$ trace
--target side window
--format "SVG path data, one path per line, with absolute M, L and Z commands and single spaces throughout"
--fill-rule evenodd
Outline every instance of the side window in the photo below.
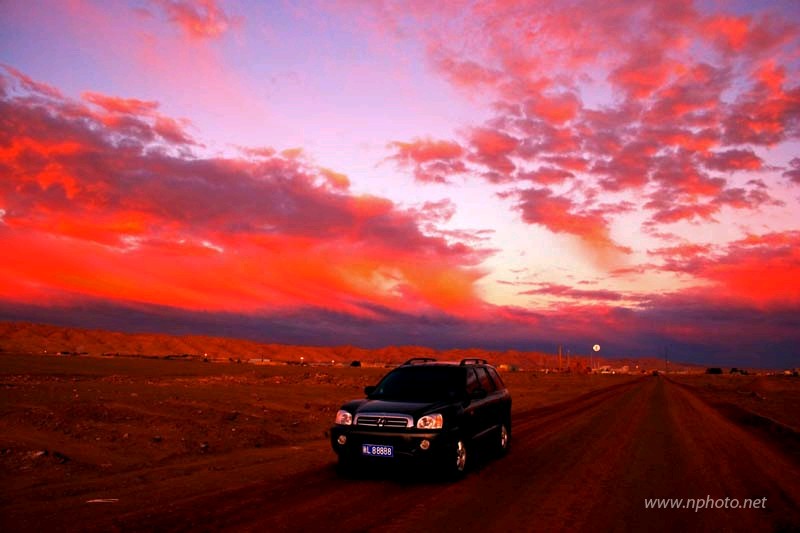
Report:
M 466 386 L 466 390 L 468 394 L 470 394 L 479 387 L 479 382 L 477 376 L 472 368 L 467 368 Z
M 504 384 L 497 371 L 493 368 L 487 368 L 488 371 L 493 380 L 497 386 L 498 389 L 502 389 L 506 388 Z
M 478 376 L 479 381 L 481 386 L 487 393 L 493 393 L 496 389 L 492 381 L 484 368 L 478 366 L 475 370 Z

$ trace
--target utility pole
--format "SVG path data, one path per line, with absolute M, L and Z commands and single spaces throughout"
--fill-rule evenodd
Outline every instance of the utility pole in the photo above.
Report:
M 592 352 L 597 353 L 599 352 L 601 348 L 599 344 L 595 344 L 592 348 Z M 597 362 L 590 358 L 590 361 L 592 361 L 592 373 L 594 373 L 594 366 Z M 592 357 L 591 352 L 590 353 L 590 357 Z
M 562 370 L 562 347 L 560 344 L 558 347 L 558 359 L 559 363 L 558 364 L 559 372 L 563 371 Z
M 668 345 L 664 347 L 664 353 L 665 369 L 665 373 L 669 373 L 669 369 L 668 350 L 669 350 Z

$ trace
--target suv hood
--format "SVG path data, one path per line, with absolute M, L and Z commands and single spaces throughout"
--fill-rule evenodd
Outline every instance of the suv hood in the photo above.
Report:
M 369 400 L 369 399 L 360 404 L 355 410 L 355 414 L 384 413 L 390 413 L 405 414 L 417 417 L 427 413 L 445 404 L 441 402 L 426 403 L 412 402 L 403 402 L 383 400 Z

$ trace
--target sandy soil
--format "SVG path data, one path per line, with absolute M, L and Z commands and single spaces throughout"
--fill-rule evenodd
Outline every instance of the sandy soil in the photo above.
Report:
M 728 395 L 731 387 L 709 388 L 701 381 L 686 383 L 655 377 L 541 375 L 533 373 L 506 373 L 504 377 L 514 398 L 514 447 L 507 458 L 478 465 L 465 480 L 455 484 L 384 474 L 362 479 L 340 479 L 325 434 L 340 402 L 357 396 L 386 371 L 379 368 L 261 366 L 121 358 L 2 356 L 0 360 L 0 528 L 5 531 L 50 530 L 121 530 L 215 528 L 254 530 L 368 530 L 424 530 L 673 529 L 760 530 L 800 527 L 800 457 L 796 455 L 795 433 L 765 431 L 726 409 L 716 409 L 714 394 Z M 768 497 L 767 510 L 644 510 L 644 497 Z M 776 388 L 772 417 L 791 423 L 799 405 L 787 381 L 766 380 L 759 386 Z M 745 394 L 734 393 L 725 402 L 750 401 Z
M 681 375 L 669 376 L 673 381 L 690 387 L 693 392 L 719 408 L 725 409 L 729 406 L 736 406 L 761 417 L 770 419 L 800 434 L 800 378 L 788 376 L 744 375 Z

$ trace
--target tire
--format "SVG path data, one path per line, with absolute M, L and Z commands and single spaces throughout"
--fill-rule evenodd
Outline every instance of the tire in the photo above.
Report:
M 464 477 L 469 463 L 468 460 L 469 456 L 466 442 L 462 439 L 458 439 L 453 444 L 449 452 L 444 457 L 443 469 L 446 478 L 452 481 L 456 481 Z
M 511 432 L 510 425 L 507 421 L 501 422 L 501 424 L 497 434 L 495 437 L 495 451 L 497 456 L 501 457 L 506 455 L 510 449 L 511 443 Z

